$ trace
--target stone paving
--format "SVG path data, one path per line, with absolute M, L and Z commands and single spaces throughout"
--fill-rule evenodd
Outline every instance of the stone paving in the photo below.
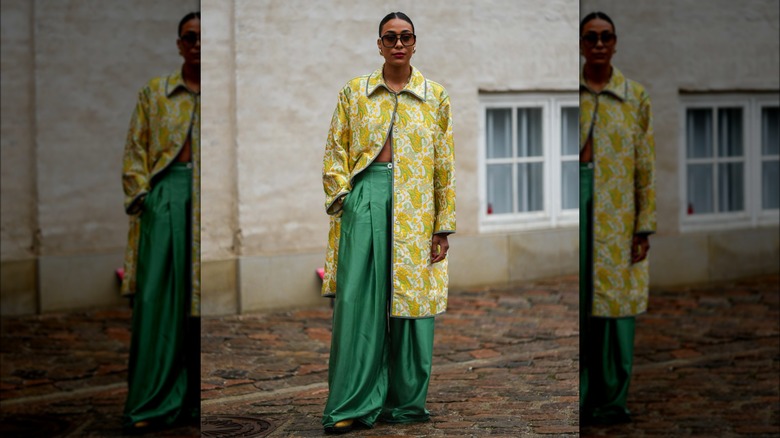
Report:
M 398 426 L 379 424 L 373 429 L 355 432 L 359 436 L 403 435 L 408 436 L 495 436 L 573 436 L 578 433 L 577 378 L 576 276 L 502 288 L 452 292 L 449 311 L 437 321 L 434 372 L 427 403 L 433 420 L 425 424 Z M 129 309 L 3 318 L 0 383 L 0 436 L 13 436 L 24 427 L 36 429 L 24 436 L 122 436 L 119 426 L 125 387 L 130 315 Z M 221 433 L 209 419 L 236 416 L 257 418 L 269 422 L 264 433 L 244 436 L 321 436 L 320 417 L 327 391 L 327 358 L 329 349 L 331 309 L 323 298 L 323 306 L 313 309 L 202 319 L 202 387 L 204 434 L 227 437 L 227 429 L 237 430 L 236 424 L 226 424 Z M 186 427 L 152 434 L 156 436 L 195 436 L 198 430 Z
M 126 395 L 127 363 L 129 353 L 131 312 L 129 307 L 85 312 L 57 313 L 23 317 L 3 317 L 0 332 L 0 437 L 122 437 L 121 415 Z M 197 425 L 184 426 L 148 435 L 166 437 L 199 436 Z
M 627 436 L 780 436 L 780 277 L 774 275 L 704 286 L 653 290 L 648 314 L 638 318 L 635 369 L 628 405 L 635 417 L 632 424 L 582 429 L 582 436 L 614 437 Z M 379 423 L 373 429 L 355 431 L 352 436 L 577 436 L 577 277 L 573 276 L 494 289 L 452 291 L 448 313 L 437 319 L 434 370 L 427 403 L 433 417 L 429 423 L 397 426 Z M 4 317 L 0 326 L 0 436 L 121 437 L 120 421 L 125 388 L 130 318 L 129 308 L 23 317 Z M 321 436 L 320 416 L 327 392 L 327 366 L 331 312 L 324 299 L 320 308 L 202 319 L 202 401 L 205 436 Z M 193 424 L 146 435 L 171 437 L 199 435 Z M 254 432 L 239 433 L 241 418 L 253 424 Z
M 583 428 L 581 436 L 607 437 L 686 436 L 709 437 L 751 436 L 780 437 L 780 277 L 776 275 L 702 286 L 667 288 L 651 291 L 648 313 L 637 319 L 633 380 L 629 392 L 628 405 L 633 414 L 633 422 L 617 426 Z
M 433 374 L 428 395 L 428 407 L 432 416 L 429 423 L 403 425 L 377 424 L 373 429 L 355 431 L 355 436 L 576 436 L 578 432 L 578 388 L 577 276 L 495 289 L 483 289 L 451 292 L 447 313 L 436 319 Z M 267 419 L 275 429 L 267 436 L 322 436 L 321 417 L 327 394 L 327 360 L 330 342 L 331 310 L 324 306 L 320 308 L 279 313 L 204 319 L 202 323 L 202 397 L 203 415 L 244 415 Z

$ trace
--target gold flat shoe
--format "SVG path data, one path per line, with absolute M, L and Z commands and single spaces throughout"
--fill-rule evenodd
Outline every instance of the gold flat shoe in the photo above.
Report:
M 337 428 L 347 428 L 352 426 L 354 421 L 353 419 L 346 419 L 348 420 L 343 420 L 336 423 L 335 423 L 334 427 Z
M 353 419 L 348 419 L 337 422 L 331 427 L 325 429 L 326 432 L 329 433 L 341 434 L 346 433 L 351 431 L 354 421 Z

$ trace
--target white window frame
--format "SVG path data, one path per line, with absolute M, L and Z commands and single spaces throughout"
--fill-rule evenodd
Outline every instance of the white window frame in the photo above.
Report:
M 763 210 L 761 204 L 761 164 L 762 160 L 761 111 L 763 107 L 780 105 L 780 95 L 776 93 L 721 93 L 680 95 L 680 102 L 678 164 L 679 162 L 679 215 L 681 232 L 692 232 L 746 228 L 769 225 L 776 225 L 780 219 L 780 210 Z M 743 113 L 744 201 L 744 211 L 734 212 L 720 212 L 689 215 L 687 209 L 688 160 L 687 155 L 687 109 L 715 109 L 713 117 L 717 118 L 717 108 L 742 107 Z M 713 144 L 714 153 L 716 157 L 718 144 Z M 715 162 L 728 161 L 715 158 Z M 718 182 L 716 176 L 714 183 L 717 187 Z M 716 190 L 715 195 L 716 204 L 718 195 Z M 714 120 L 713 127 L 718 123 Z
M 780 106 L 780 95 L 772 99 L 764 97 L 756 100 L 756 113 L 754 120 L 753 132 L 757 135 L 756 167 L 754 172 L 756 175 L 754 183 L 755 187 L 750 188 L 751 193 L 756 193 L 756 207 L 759 212 L 758 223 L 762 225 L 767 223 L 776 224 L 780 221 L 780 210 L 763 210 L 762 204 L 761 181 L 762 164 L 764 160 L 762 153 L 762 137 L 761 115 L 763 107 L 776 107 Z
M 562 210 L 561 205 L 561 171 L 562 166 L 561 145 L 561 112 L 563 107 L 579 107 L 579 92 L 556 92 L 500 93 L 479 94 L 480 106 L 477 157 L 478 168 L 479 232 L 484 233 L 569 227 L 573 228 L 579 225 L 579 208 Z M 487 168 L 486 119 L 487 109 L 513 108 L 512 126 L 516 124 L 516 108 L 542 108 L 543 177 L 544 185 L 542 198 L 545 207 L 540 211 L 502 214 L 498 215 L 487 214 Z M 513 128 L 512 140 L 514 144 L 517 131 Z M 513 193 L 516 193 L 517 185 L 513 177 Z M 513 163 L 525 160 L 513 157 Z M 572 155 L 564 158 L 571 159 Z

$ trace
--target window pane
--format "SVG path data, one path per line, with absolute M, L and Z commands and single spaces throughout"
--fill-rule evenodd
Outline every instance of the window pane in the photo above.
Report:
M 718 111 L 718 155 L 721 157 L 734 157 L 742 156 L 743 152 L 742 141 L 743 137 L 742 128 L 742 108 L 720 108 Z
M 579 153 L 579 112 L 577 107 L 568 107 L 562 108 L 561 115 L 561 155 L 574 155 Z
M 719 211 L 723 212 L 730 211 L 740 211 L 744 210 L 744 186 L 743 163 L 720 163 L 718 169 L 718 199 Z
M 487 158 L 508 158 L 512 156 L 511 145 L 511 109 L 487 109 L 486 119 L 487 143 Z
M 487 187 L 488 213 L 496 214 L 509 213 L 513 213 L 512 190 L 512 164 L 498 164 L 496 165 L 487 165 Z
M 517 153 L 519 157 L 534 157 L 542 155 L 542 108 L 518 108 L 517 113 L 518 145 Z
M 520 212 L 524 212 L 539 211 L 543 210 L 543 163 L 518 163 L 518 204 Z
M 709 109 L 687 109 L 686 125 L 687 145 L 687 158 L 705 158 L 713 156 L 712 139 L 712 111 Z
M 710 164 L 689 164 L 687 167 L 687 188 L 688 214 L 693 214 L 712 213 L 714 209 L 713 180 L 713 166 Z
M 780 154 L 780 107 L 763 107 L 761 119 L 762 127 L 762 155 L 776 155 Z
M 564 161 L 562 164 L 562 189 L 561 198 L 562 200 L 561 209 L 579 209 L 579 161 Z
M 780 161 L 776 160 L 767 160 L 762 163 L 762 209 L 776 209 L 780 208 Z

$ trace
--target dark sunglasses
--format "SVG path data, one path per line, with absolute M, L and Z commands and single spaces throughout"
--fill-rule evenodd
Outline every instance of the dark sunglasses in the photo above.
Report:
M 615 43 L 616 39 L 616 34 L 606 31 L 600 34 L 600 35 L 595 32 L 590 32 L 581 37 L 582 41 L 583 41 L 588 45 L 592 47 L 597 46 L 599 39 L 605 46 L 609 46 Z
M 396 45 L 398 40 L 400 40 L 403 46 L 406 47 L 413 46 L 416 42 L 416 35 L 409 33 L 403 33 L 399 35 L 393 34 L 387 34 L 381 37 L 382 43 L 384 47 L 390 48 Z
M 188 32 L 181 36 L 180 35 L 180 39 L 185 43 L 191 46 L 195 45 L 199 40 L 200 42 L 200 34 L 199 34 L 195 32 Z

